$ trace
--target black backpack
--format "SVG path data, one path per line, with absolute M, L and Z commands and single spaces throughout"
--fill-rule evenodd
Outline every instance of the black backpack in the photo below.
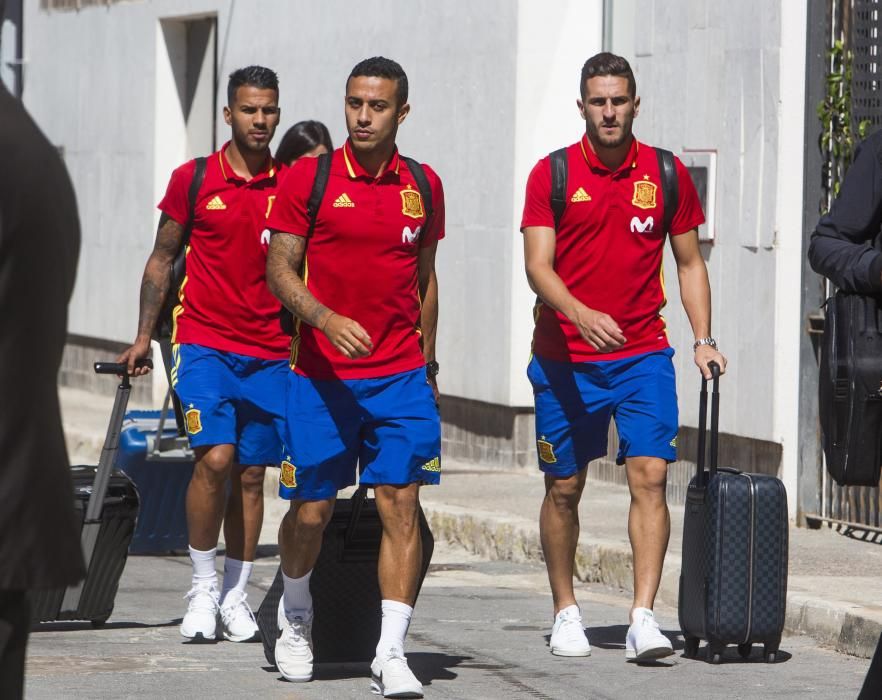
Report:
M 309 225 L 307 233 L 307 241 L 312 235 L 316 225 L 318 213 L 329 179 L 332 153 L 326 153 L 318 156 L 317 169 L 312 189 L 307 204 L 307 212 L 309 219 Z M 424 230 L 428 231 L 431 220 L 434 213 L 431 188 L 422 165 L 411 157 L 399 156 L 407 165 L 416 183 L 423 200 L 426 212 Z M 280 310 L 280 324 L 284 333 L 293 336 L 295 332 L 293 314 L 283 305 Z
M 679 193 L 678 182 L 673 154 L 669 150 L 655 148 L 658 159 L 664 205 L 663 224 L 663 232 L 668 235 L 674 214 L 678 208 L 679 200 Z M 567 204 L 566 195 L 567 188 L 568 166 L 566 148 L 561 148 L 549 154 L 551 169 L 551 179 L 552 183 L 550 200 L 555 222 L 555 229 L 559 228 L 560 221 Z

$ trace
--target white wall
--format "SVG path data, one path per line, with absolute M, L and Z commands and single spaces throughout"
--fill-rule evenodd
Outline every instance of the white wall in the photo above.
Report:
M 717 149 L 716 239 L 712 246 L 703 246 L 710 274 L 713 299 L 713 331 L 729 361 L 729 371 L 722 383 L 721 431 L 776 442 L 782 445 L 782 476 L 790 494 L 791 515 L 795 514 L 797 417 L 800 311 L 805 91 L 806 5 L 798 0 L 745 0 L 739 3 L 708 3 L 688 1 L 617 0 L 613 51 L 631 52 L 643 108 L 634 128 L 641 139 L 679 152 L 689 148 Z M 696 425 L 698 376 L 692 362 L 692 334 L 680 304 L 673 257 L 666 255 L 668 305 L 666 312 L 672 343 L 679 352 L 677 361 L 681 424 Z
M 581 65 L 601 44 L 601 0 L 488 0 L 484 2 L 377 0 L 363 13 L 344 0 L 253 0 L 247 4 L 207 0 L 157 0 L 64 12 L 43 13 L 36 3 L 25 3 L 26 105 L 53 142 L 63 146 L 78 194 L 85 240 L 71 314 L 71 332 L 125 341 L 134 336 L 140 275 L 153 241 L 157 201 L 186 144 L 179 114 L 163 111 L 173 90 L 158 20 L 216 15 L 219 89 L 215 123 L 219 141 L 229 132 L 220 115 L 228 72 L 255 62 L 277 69 L 281 83 L 282 130 L 302 118 L 324 120 L 338 145 L 345 136 L 341 102 L 346 74 L 359 59 L 380 53 L 400 61 L 410 76 L 412 112 L 399 134 L 400 150 L 434 166 L 445 181 L 448 237 L 439 248 L 441 311 L 439 349 L 444 393 L 504 405 L 532 404 L 524 374 L 532 329 L 532 299 L 524 277 L 519 225 L 526 176 L 535 161 L 554 148 L 577 140 L 584 129 L 575 107 Z M 717 241 L 706 249 L 714 297 L 714 332 L 731 363 L 724 387 L 722 430 L 785 444 L 792 428 L 786 396 L 791 380 L 787 363 L 792 327 L 793 260 L 801 179 L 792 159 L 799 150 L 801 101 L 803 28 L 799 3 L 752 0 L 734 4 L 647 0 L 615 0 L 612 49 L 631 57 L 643 103 L 635 128 L 639 139 L 680 152 L 685 148 L 717 148 Z M 696 422 L 697 373 L 691 366 L 692 335 L 681 309 L 672 259 L 666 259 L 669 302 L 666 314 L 677 355 L 683 424 Z
M 781 98 L 781 58 L 782 24 L 779 4 L 753 0 L 733 4 L 639 0 L 621 4 L 621 13 L 631 18 L 631 29 L 620 42 L 634 51 L 633 65 L 642 102 L 634 133 L 642 140 L 680 153 L 685 149 L 713 149 L 717 151 L 716 241 L 703 247 L 709 269 L 713 299 L 713 332 L 729 362 L 729 372 L 722 384 L 721 431 L 777 442 L 782 437 L 775 427 L 777 322 L 776 282 L 780 256 L 775 243 L 781 211 L 778 201 L 779 182 L 801 182 L 801 169 L 779 170 L 778 162 L 784 104 Z M 665 312 L 671 341 L 676 350 L 682 424 L 696 425 L 699 375 L 692 362 L 693 334 L 681 306 L 674 261 L 669 251 L 665 259 L 667 305 Z M 800 122 L 803 106 L 798 95 L 790 95 L 787 114 Z M 803 83 L 805 72 L 789 63 L 787 81 Z M 804 33 L 804 27 L 787 26 L 788 35 Z M 628 31 L 619 26 L 614 36 Z
M 511 389 L 509 400 L 511 405 L 532 406 L 532 391 L 525 373 L 529 359 L 533 329 L 533 309 L 535 297 L 526 280 L 522 239 L 518 232 L 524 203 L 526 180 L 535 163 L 551 151 L 579 140 L 586 129 L 576 106 L 582 66 L 588 58 L 601 50 L 602 28 L 602 0 L 538 2 L 534 0 L 519 0 L 517 67 L 517 96 L 515 108 L 514 172 L 513 183 L 514 190 L 512 218 L 514 241 L 511 259 L 511 292 L 512 306 L 510 355 Z
M 183 159 L 185 139 L 179 114 L 163 105 L 173 104 L 174 85 L 158 20 L 216 15 L 219 92 L 216 129 L 221 143 L 228 132 L 220 114 L 228 73 L 251 62 L 266 65 L 280 73 L 282 131 L 300 119 L 315 118 L 326 122 L 338 146 L 344 138 L 343 99 L 345 79 L 356 61 L 378 53 L 398 60 L 408 73 L 412 111 L 399 136 L 401 151 L 434 166 L 444 181 L 447 198 L 447 238 L 439 248 L 441 319 L 439 349 L 444 392 L 505 405 L 510 397 L 509 349 L 511 345 L 511 260 L 515 226 L 512 216 L 516 78 L 517 6 L 505 0 L 476 3 L 458 0 L 440 3 L 379 0 L 358 12 L 345 0 L 302 1 L 268 0 L 234 3 L 217 0 L 157 0 L 62 12 L 43 13 L 34 2 L 26 7 L 27 106 L 55 143 L 64 145 L 79 201 L 84 237 L 80 273 L 71 308 L 70 331 L 127 342 L 135 335 L 140 277 L 154 237 L 157 204 L 174 163 Z

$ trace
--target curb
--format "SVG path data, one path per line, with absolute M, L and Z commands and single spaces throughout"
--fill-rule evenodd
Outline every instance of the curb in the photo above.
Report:
M 544 562 L 537 525 L 529 521 L 432 503 L 423 506 L 434 536 L 461 546 L 474 553 L 487 558 L 526 562 Z M 801 593 L 790 593 L 787 598 L 784 632 L 812 637 L 819 643 L 838 652 L 862 658 L 871 658 L 882 635 L 882 611 L 871 611 L 854 604 L 838 601 L 827 601 Z M 579 542 L 576 556 L 576 578 L 585 583 L 600 583 L 632 592 L 633 563 L 630 548 L 615 544 L 592 544 Z M 665 562 L 665 570 L 658 594 L 659 600 L 673 607 L 677 607 L 680 569 L 679 553 L 669 552 Z

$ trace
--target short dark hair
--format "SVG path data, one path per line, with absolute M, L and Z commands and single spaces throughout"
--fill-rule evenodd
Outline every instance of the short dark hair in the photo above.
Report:
M 397 81 L 397 89 L 396 94 L 399 108 L 405 104 L 408 98 L 408 79 L 401 65 L 395 61 L 381 56 L 361 60 L 352 70 L 346 81 L 347 86 L 350 79 L 357 77 L 379 77 Z
M 606 76 L 623 77 L 627 79 L 629 93 L 632 98 L 636 97 L 636 81 L 629 62 L 623 57 L 607 52 L 601 52 L 588 59 L 583 66 L 581 72 L 580 93 L 583 101 L 586 95 L 587 81 L 592 78 L 599 76 Z
M 272 70 L 263 66 L 251 65 L 234 71 L 230 74 L 227 89 L 227 94 L 228 106 L 232 105 L 235 99 L 237 88 L 244 86 L 250 86 L 262 89 L 271 89 L 278 93 L 279 89 L 278 75 Z
M 284 135 L 279 145 L 275 155 L 276 160 L 288 164 L 321 145 L 325 146 L 329 153 L 334 149 L 329 131 L 323 123 L 313 120 L 305 120 L 297 123 L 290 127 Z

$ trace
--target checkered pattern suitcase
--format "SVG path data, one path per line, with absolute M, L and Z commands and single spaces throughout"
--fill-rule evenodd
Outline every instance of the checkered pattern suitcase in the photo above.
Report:
M 753 643 L 763 643 L 765 661 L 774 662 L 783 630 L 786 605 L 788 542 L 788 522 L 786 492 L 781 481 L 773 476 L 746 473 L 717 466 L 719 399 L 719 368 L 714 364 L 710 441 L 710 469 L 705 470 L 705 431 L 707 408 L 707 382 L 703 378 L 699 416 L 699 451 L 696 474 L 689 486 L 685 512 L 679 607 L 680 626 L 684 634 L 687 657 L 697 655 L 700 639 L 708 640 L 707 659 L 713 663 L 720 663 L 725 645 L 736 644 L 742 657 L 749 657 Z

